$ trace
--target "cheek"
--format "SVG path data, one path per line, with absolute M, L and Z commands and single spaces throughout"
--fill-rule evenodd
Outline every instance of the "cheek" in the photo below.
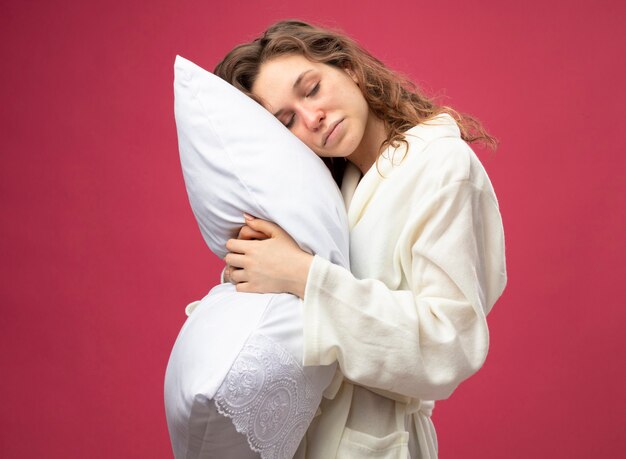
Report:
M 308 130 L 301 128 L 296 128 L 291 131 L 292 133 L 306 145 L 311 149 L 315 151 L 316 150 L 312 147 L 314 146 L 311 138 L 310 137 L 310 133 Z
M 360 109 L 361 112 L 365 118 L 367 118 L 369 111 L 369 107 L 367 102 L 364 97 L 359 88 L 356 88 L 356 93 L 355 97 L 357 98 L 359 102 L 358 102 Z
M 342 94 L 342 103 L 344 107 L 349 108 L 349 110 L 361 120 L 366 119 L 369 112 L 368 104 L 360 90 L 355 84 L 346 88 Z

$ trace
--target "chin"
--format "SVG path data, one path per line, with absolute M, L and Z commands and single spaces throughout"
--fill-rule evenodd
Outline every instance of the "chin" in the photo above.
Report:
M 353 128 L 350 132 L 345 132 L 344 136 L 339 141 L 332 150 L 328 150 L 324 151 L 322 156 L 336 158 L 347 158 L 353 154 L 358 148 L 363 136 L 363 131 L 355 132 Z
M 358 148 L 360 144 L 360 140 L 362 139 L 362 136 L 358 136 L 357 138 L 351 137 L 344 138 L 340 150 L 336 156 L 339 157 L 347 158 L 353 154 Z

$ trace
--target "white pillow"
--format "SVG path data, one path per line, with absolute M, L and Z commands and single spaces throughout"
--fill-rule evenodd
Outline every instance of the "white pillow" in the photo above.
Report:
M 186 321 L 172 350 L 165 377 L 165 399 L 167 420 L 175 456 L 189 458 L 243 456 L 226 442 L 216 410 L 227 416 L 252 449 L 264 457 L 291 457 L 313 417 L 322 393 L 334 375 L 335 367 L 302 367 L 302 301 L 290 294 L 239 294 L 231 284 L 222 284 L 212 289 Z M 178 55 L 175 62 L 175 112 L 182 168 L 190 202 L 203 236 L 212 251 L 222 258 L 227 252 L 225 241 L 234 237 L 244 223 L 243 212 L 275 222 L 287 231 L 303 249 L 349 268 L 348 223 L 340 192 L 323 162 L 266 110 L 234 87 Z M 273 425 L 261 420 L 266 414 L 268 400 L 284 411 L 273 415 Z
M 190 202 L 204 238 L 212 251 L 222 259 L 226 254 L 225 242 L 235 236 L 244 222 L 242 212 L 275 222 L 293 236 L 303 249 L 321 255 L 335 263 L 347 266 L 348 243 L 347 220 L 341 194 L 329 171 L 318 157 L 263 107 L 223 80 L 178 55 L 175 62 L 175 110 L 181 162 Z

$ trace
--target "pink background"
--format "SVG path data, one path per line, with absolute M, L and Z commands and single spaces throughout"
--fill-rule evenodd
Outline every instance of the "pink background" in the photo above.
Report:
M 459 110 L 474 113 L 502 143 L 497 153 L 479 153 L 496 187 L 506 228 L 509 286 L 489 317 L 492 334 L 491 353 L 483 369 L 437 407 L 434 415 L 442 458 L 564 458 L 617 457 L 624 448 L 625 404 L 624 197 L 625 3 L 621 1 L 350 1 L 186 1 L 4 1 L 0 7 L 0 126 L 2 137 L 0 172 L 0 304 L 3 310 L 0 325 L 0 456 L 8 458 L 172 458 L 165 422 L 162 391 L 165 366 L 188 302 L 201 298 L 217 281 L 221 263 L 204 245 L 187 201 L 179 163 L 173 112 L 173 60 L 178 53 L 210 69 L 233 45 L 252 38 L 277 19 L 294 17 L 342 28 L 392 67 L 402 71 Z

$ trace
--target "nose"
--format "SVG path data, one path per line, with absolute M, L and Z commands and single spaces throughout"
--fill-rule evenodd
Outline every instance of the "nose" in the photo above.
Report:
M 308 107 L 302 109 L 302 114 L 301 112 L 302 119 L 305 125 L 309 130 L 316 131 L 320 126 L 325 117 L 324 112 L 318 108 Z

